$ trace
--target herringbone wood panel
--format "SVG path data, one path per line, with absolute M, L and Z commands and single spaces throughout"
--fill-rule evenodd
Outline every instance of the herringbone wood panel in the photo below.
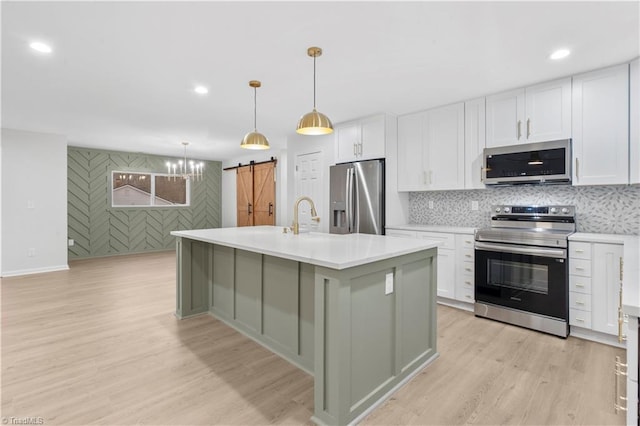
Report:
M 76 242 L 69 250 L 69 258 L 79 258 L 170 249 L 174 248 L 175 238 L 169 234 L 174 230 L 213 228 L 219 227 L 221 222 L 221 162 L 205 162 L 204 180 L 191 184 L 191 207 L 163 208 L 111 208 L 111 171 L 164 172 L 167 158 L 149 155 L 68 147 L 68 236 Z

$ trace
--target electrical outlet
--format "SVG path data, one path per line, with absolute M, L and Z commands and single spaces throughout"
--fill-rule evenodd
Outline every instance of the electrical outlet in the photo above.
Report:
M 388 273 L 386 274 L 385 285 L 385 295 L 387 295 L 393 293 L 394 289 L 393 273 Z
M 471 210 L 473 211 L 475 211 L 479 210 L 479 205 L 478 201 L 471 201 Z
M 70 247 L 74 246 L 75 243 L 74 239 L 68 239 L 68 246 Z
M 28 257 L 34 257 L 35 255 L 35 248 L 29 248 L 27 254 Z
M 429 208 L 429 209 L 433 209 L 434 208 L 434 204 L 433 200 L 429 200 L 428 204 Z

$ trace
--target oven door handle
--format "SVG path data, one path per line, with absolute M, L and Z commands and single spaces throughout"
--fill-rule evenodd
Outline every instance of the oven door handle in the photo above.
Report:
M 555 258 L 566 258 L 566 250 L 562 249 L 558 249 L 535 247 L 528 247 L 508 245 L 480 242 L 475 242 L 475 249 L 478 249 L 492 251 L 530 255 L 537 256 Z

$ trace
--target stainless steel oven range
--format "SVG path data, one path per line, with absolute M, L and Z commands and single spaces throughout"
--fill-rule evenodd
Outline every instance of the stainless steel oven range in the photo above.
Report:
M 492 207 L 491 227 L 477 230 L 475 234 L 475 315 L 541 331 L 565 338 L 569 335 L 568 314 L 568 236 L 575 232 L 575 208 L 571 206 L 520 206 L 501 205 Z

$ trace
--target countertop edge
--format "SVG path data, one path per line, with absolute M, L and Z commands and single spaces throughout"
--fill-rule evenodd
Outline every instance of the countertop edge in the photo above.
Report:
M 450 233 L 468 235 L 473 235 L 477 228 L 469 227 L 459 227 L 443 225 L 431 225 L 409 224 L 399 224 L 395 225 L 389 225 L 385 226 L 385 229 L 405 230 L 414 231 L 431 232 Z
M 170 235 L 213 244 L 217 244 L 229 247 L 253 252 L 319 266 L 331 269 L 341 270 L 363 265 L 400 256 L 416 253 L 438 247 L 442 243 L 438 241 L 422 240 L 420 244 L 400 250 L 396 250 L 391 253 L 385 253 L 356 260 L 338 263 L 315 258 L 272 250 L 268 248 L 251 246 L 236 242 L 229 241 L 225 239 L 217 239 L 195 234 L 198 230 L 189 230 L 185 231 L 171 231 Z

